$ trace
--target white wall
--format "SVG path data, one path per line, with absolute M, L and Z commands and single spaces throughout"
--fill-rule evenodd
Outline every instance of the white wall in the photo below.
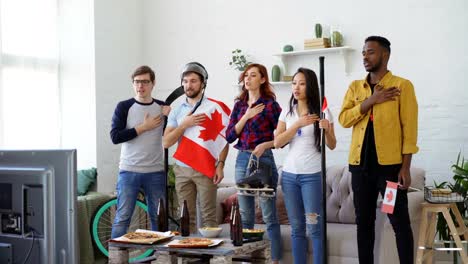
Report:
M 62 139 L 61 146 L 64 148 L 76 148 L 78 156 L 77 159 L 79 169 L 92 167 L 96 167 L 96 114 L 95 81 L 94 68 L 95 64 L 94 57 L 94 11 L 93 1 L 71 0 L 60 1 L 59 11 L 60 15 L 59 20 L 60 50 L 60 76 L 59 80 L 61 89 L 61 106 L 62 112 L 61 119 Z
M 251 60 L 265 64 L 269 68 L 279 61 L 271 55 L 280 52 L 284 44 L 291 44 L 300 51 L 304 38 L 314 37 L 314 23 L 340 25 L 347 45 L 356 49 L 346 60 L 349 66 L 349 75 L 345 75 L 343 59 L 338 55 L 326 55 L 326 93 L 333 112 L 337 118 L 345 91 L 351 81 L 365 76 L 360 54 L 365 37 L 373 34 L 386 36 L 392 43 L 392 54 L 389 67 L 394 73 L 411 80 L 415 86 L 419 104 L 419 140 L 420 152 L 414 156 L 414 165 L 427 169 L 428 183 L 435 179 L 439 181 L 451 178 L 450 167 L 460 149 L 468 155 L 468 109 L 466 88 L 468 67 L 468 54 L 463 49 L 468 46 L 468 18 L 465 14 L 468 10 L 468 3 L 463 0 L 452 0 L 449 4 L 439 1 L 398 0 L 391 3 L 371 0 L 349 1 L 314 1 L 294 0 L 287 2 L 275 0 L 243 1 L 231 1 L 210 0 L 204 1 L 157 1 L 148 0 L 139 2 L 144 8 L 135 7 L 133 2 L 119 1 L 111 6 L 105 1 L 96 1 L 96 53 L 98 145 L 98 167 L 103 177 L 116 177 L 119 149 L 109 145 L 109 126 L 113 108 L 118 100 L 130 96 L 127 77 L 135 65 L 147 63 L 157 71 L 157 86 L 153 95 L 163 100 L 180 82 L 180 70 L 185 63 L 195 60 L 205 65 L 210 75 L 207 91 L 208 96 L 222 100 L 231 106 L 237 93 L 236 74 L 228 65 L 231 50 L 241 48 L 251 55 Z M 351 131 L 336 125 L 338 145 L 335 151 L 327 153 L 328 164 L 346 164 Z M 299 66 L 310 67 L 318 72 L 318 58 L 313 55 L 289 60 L 291 72 Z M 280 102 L 285 106 L 290 94 L 290 87 L 281 86 L 275 88 Z M 227 181 L 232 181 L 235 151 L 231 151 L 226 168 Z M 284 150 L 276 153 L 277 163 L 281 164 L 284 154 Z M 114 29 L 119 29 L 122 39 L 122 43 L 115 40 L 117 34 Z M 125 9 L 125 24 L 120 20 Z M 142 48 L 141 53 L 136 53 L 135 47 Z
M 114 192 L 117 176 L 120 147 L 113 145 L 110 139 L 110 131 L 112 114 L 118 102 L 132 97 L 133 93 L 130 76 L 134 69 L 142 63 L 143 46 L 142 42 L 143 38 L 142 16 L 144 12 L 140 1 L 110 0 L 94 1 L 95 37 L 96 99 L 97 156 L 98 172 L 98 191 L 105 192 Z

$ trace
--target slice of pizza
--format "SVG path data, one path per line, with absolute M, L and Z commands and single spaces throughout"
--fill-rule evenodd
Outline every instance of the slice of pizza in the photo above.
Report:
M 211 239 L 205 238 L 186 238 L 179 241 L 179 244 L 183 245 L 192 246 L 208 246 L 214 243 L 213 242 Z

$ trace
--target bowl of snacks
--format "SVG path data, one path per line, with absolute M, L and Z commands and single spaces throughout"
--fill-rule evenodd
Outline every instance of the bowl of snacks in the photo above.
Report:
M 210 238 L 218 237 L 222 231 L 222 228 L 220 227 L 202 227 L 204 228 L 199 228 L 199 231 L 203 237 Z
M 258 238 L 262 239 L 264 234 L 264 230 L 260 229 L 243 229 L 243 238 L 249 239 L 252 238 Z

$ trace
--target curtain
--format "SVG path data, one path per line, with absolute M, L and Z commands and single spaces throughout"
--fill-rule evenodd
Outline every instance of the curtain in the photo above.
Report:
M 25 149 L 58 148 L 61 144 L 60 121 L 60 91 L 58 86 L 59 80 L 59 52 L 57 23 L 58 19 L 57 10 L 57 0 L 0 0 L 0 148 L 13 149 Z

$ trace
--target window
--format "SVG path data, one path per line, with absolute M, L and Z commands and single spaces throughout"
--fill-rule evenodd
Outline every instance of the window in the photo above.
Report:
M 61 139 L 60 134 L 60 95 L 58 85 L 58 53 L 57 20 L 57 0 L 0 0 L 0 148 L 25 148 L 29 149 L 44 148 L 59 148 Z

